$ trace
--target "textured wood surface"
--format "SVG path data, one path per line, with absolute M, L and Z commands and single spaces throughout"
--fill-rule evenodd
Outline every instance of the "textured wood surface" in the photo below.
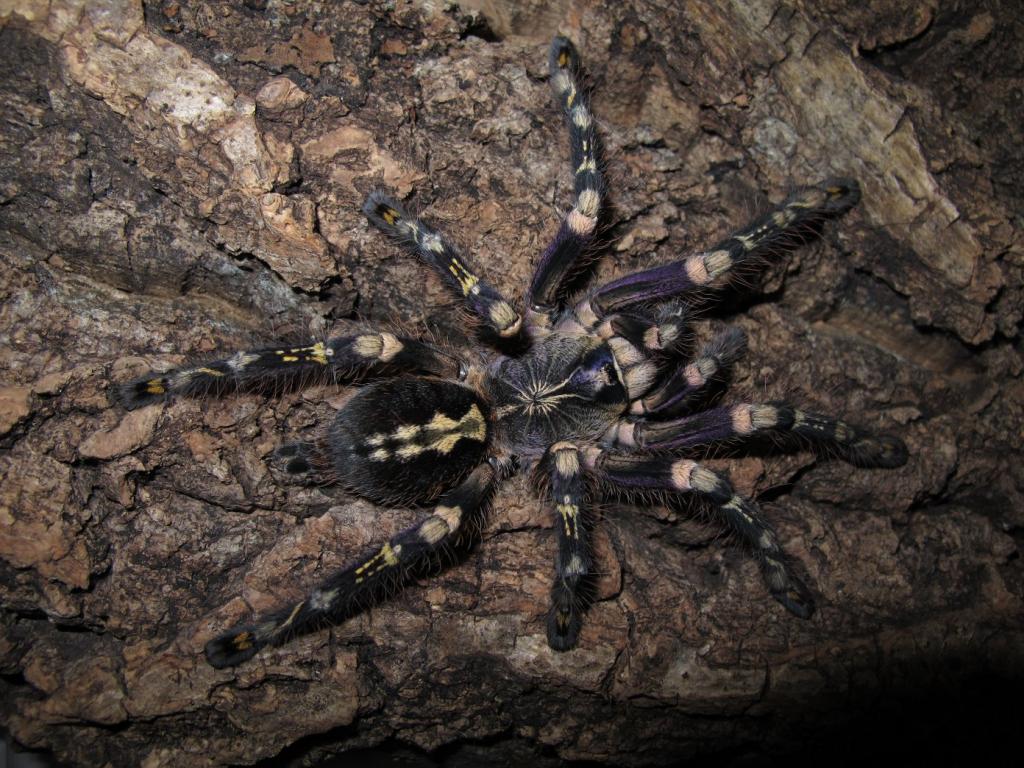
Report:
M 1022 311 L 1024 28 L 1013 2 L 916 4 L 885 0 L 491 3 L 154 2 L 0 2 L 0 717 L 16 741 L 78 765 L 244 765 L 280 754 L 297 761 L 380 744 L 401 744 L 427 762 L 586 760 L 640 766 L 684 759 L 867 749 L 859 738 L 931 697 L 946 718 L 987 697 L 979 681 L 1019 681 L 1024 657 Z M 439 283 L 367 226 L 358 210 L 367 191 L 384 185 L 448 230 L 506 295 L 518 297 L 571 195 L 567 139 L 545 81 L 547 42 L 558 31 L 578 42 L 593 88 L 613 206 L 598 276 L 614 277 L 706 245 L 794 186 L 841 173 L 860 180 L 864 202 L 810 246 L 781 257 L 696 324 L 699 335 L 728 320 L 748 332 L 751 351 L 735 373 L 733 396 L 784 397 L 906 439 L 912 458 L 898 471 L 865 471 L 803 453 L 750 452 L 721 463 L 741 491 L 757 496 L 818 595 L 819 613 L 802 623 L 769 599 L 754 561 L 735 543 L 678 508 L 603 505 L 595 538 L 601 575 L 578 650 L 556 656 L 544 643 L 544 622 L 555 544 L 549 512 L 520 477 L 499 492 L 479 542 L 456 564 L 358 617 L 221 672 L 204 663 L 203 642 L 232 623 L 298 595 L 321 574 L 416 518 L 416 510 L 379 508 L 335 490 L 283 486 L 267 465 L 273 447 L 328 420 L 347 390 L 177 401 L 128 413 L 110 404 L 111 386 L 157 366 L 276 339 L 308 339 L 358 318 L 466 341 Z M 941 715 L 923 735 L 900 727 L 909 749 L 944 728 Z

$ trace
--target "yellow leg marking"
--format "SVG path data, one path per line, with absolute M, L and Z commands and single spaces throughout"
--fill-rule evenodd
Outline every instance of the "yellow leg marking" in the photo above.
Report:
M 327 357 L 333 355 L 333 350 L 326 347 L 323 342 L 318 342 L 311 347 L 307 348 L 308 354 L 305 360 L 319 363 L 322 365 L 327 365 Z
M 521 326 L 520 318 L 517 312 L 506 302 L 502 301 L 497 301 L 490 309 L 488 314 L 491 319 L 499 329 L 500 335 L 505 336 L 513 335 Z
M 441 253 L 444 249 L 444 245 L 440 236 L 435 233 L 431 233 L 424 236 L 423 239 L 422 246 L 433 253 Z
M 457 506 L 450 507 L 448 506 L 440 505 L 434 509 L 434 515 L 443 520 L 447 525 L 450 532 L 455 532 L 459 527 L 461 523 L 461 518 L 463 513 L 461 508 Z
M 567 223 L 570 229 L 576 234 L 584 237 L 590 235 L 596 227 L 596 217 L 588 215 L 575 208 L 570 211 L 567 217 Z
M 215 377 L 222 377 L 226 375 L 222 372 L 208 367 L 198 367 L 200 368 L 194 369 L 194 373 L 197 374 L 203 373 Z
M 587 217 L 596 217 L 600 202 L 600 196 L 597 190 L 590 189 L 585 189 L 579 194 L 578 199 L 577 206 L 580 212 Z
M 370 576 L 374 575 L 387 567 L 393 567 L 398 565 L 401 551 L 401 545 L 396 545 L 393 549 L 389 542 L 386 542 L 377 554 L 361 566 L 355 569 L 356 578 L 355 583 L 360 583 Z M 376 566 L 368 574 L 367 571 L 372 566 Z
M 693 387 L 698 387 L 705 382 L 708 378 L 700 369 L 700 359 L 683 368 L 683 374 L 686 378 L 686 383 Z M 705 357 L 701 359 L 709 359 Z
M 378 358 L 383 362 L 390 362 L 399 353 L 403 350 L 404 346 L 393 334 L 387 333 L 380 334 L 381 348 Z
M 261 359 L 259 354 L 239 352 L 229 358 L 227 362 L 228 366 L 235 370 L 243 370 L 251 363 Z
M 353 346 L 354 351 L 362 357 L 375 359 L 379 357 L 383 350 L 384 342 L 381 334 L 368 334 L 356 337 Z
M 586 171 L 596 171 L 596 164 L 594 158 L 591 156 L 584 156 L 583 160 L 577 169 L 576 174 L 582 173 Z
M 726 250 L 711 252 L 705 256 L 704 261 L 707 272 L 712 280 L 728 271 L 732 266 L 732 258 Z M 750 249 L 745 241 L 744 247 Z
M 733 430 L 737 433 L 743 435 L 750 434 L 754 429 L 754 422 L 752 414 L 752 408 L 748 405 L 742 404 L 734 407 L 731 412 L 731 421 Z
M 468 295 L 479 282 L 479 278 L 470 272 L 453 256 L 450 261 L 449 270 L 460 284 L 464 295 Z
M 304 601 L 297 603 L 293 609 L 288 617 L 285 622 L 280 625 L 279 629 L 284 629 L 288 627 L 294 620 L 297 615 L 304 605 Z
M 686 259 L 684 263 L 684 269 L 689 279 L 696 285 L 704 285 L 709 282 L 711 278 L 709 274 L 702 254 L 697 254 Z
M 761 405 L 759 406 L 754 406 L 749 409 L 753 427 L 760 429 L 769 429 L 775 427 L 778 422 L 778 412 L 775 407 L 767 405 Z
M 718 486 L 718 479 L 716 475 L 709 470 L 697 465 L 691 473 L 690 478 L 691 487 L 695 490 L 706 493 L 714 491 Z
M 567 443 L 559 443 L 554 447 L 554 454 L 555 466 L 557 473 L 563 477 L 572 477 L 580 472 L 579 455 L 575 446 Z
M 449 527 L 443 519 L 436 515 L 430 515 L 421 525 L 418 531 L 421 538 L 429 544 L 435 545 L 449 533 Z
M 562 517 L 566 536 L 574 539 L 578 537 L 578 529 L 577 525 L 578 519 L 578 506 L 571 503 L 571 496 L 565 495 L 562 503 L 556 505 L 556 509 Z
M 619 366 L 623 368 L 635 365 L 641 362 L 645 359 L 644 355 L 632 344 L 623 337 L 615 336 L 608 339 L 607 344 Z
M 242 651 L 247 650 L 252 647 L 252 634 L 248 631 L 244 631 L 233 637 L 231 643 L 235 648 L 237 650 Z
M 570 79 L 567 73 L 563 71 L 555 74 L 552 79 L 551 84 L 554 91 L 559 94 L 567 91 L 570 86 Z
M 641 363 L 630 368 L 626 371 L 624 376 L 627 392 L 630 397 L 635 399 L 645 393 L 653 384 L 658 372 L 657 367 L 652 363 Z
M 581 104 L 575 107 L 572 112 L 572 121 L 579 129 L 584 130 L 588 129 L 591 125 L 592 119 L 586 108 Z M 586 142 L 584 142 L 583 149 L 587 150 Z
M 687 490 L 691 488 L 691 477 L 693 472 L 697 466 L 694 461 L 684 459 L 673 463 L 671 470 L 671 480 L 674 487 L 680 490 Z

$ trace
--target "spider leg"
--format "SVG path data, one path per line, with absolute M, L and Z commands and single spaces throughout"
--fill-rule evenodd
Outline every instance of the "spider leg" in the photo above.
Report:
M 810 591 L 791 571 L 774 531 L 754 503 L 738 494 L 727 479 L 691 460 L 660 456 L 600 452 L 597 456 L 590 453 L 588 462 L 599 477 L 613 486 L 664 491 L 675 494 L 692 493 L 703 499 L 718 517 L 741 536 L 753 551 L 772 596 L 788 610 L 801 618 L 809 618 L 814 612 L 814 602 Z
M 610 344 L 613 350 L 624 341 L 637 350 L 642 350 L 648 357 L 674 351 L 685 338 L 687 323 L 686 315 L 660 312 L 653 317 L 640 314 L 615 314 L 601 321 L 592 332 Z
M 469 310 L 478 317 L 501 338 L 515 337 L 523 325 L 519 314 L 495 288 L 481 279 L 473 266 L 447 237 L 427 226 L 423 221 L 407 212 L 398 202 L 380 192 L 370 193 L 363 207 L 363 212 L 372 224 L 391 236 L 414 253 L 424 262 L 434 268 L 454 294 L 464 301 Z
M 655 389 L 631 404 L 630 412 L 635 415 L 660 418 L 684 408 L 704 393 L 711 382 L 742 355 L 746 347 L 746 337 L 741 329 L 732 327 L 717 335 L 706 345 L 692 362 L 680 366 Z
M 118 398 L 126 408 L 133 409 L 177 395 L 199 395 L 257 388 L 269 385 L 285 385 L 291 383 L 321 383 L 368 373 L 418 371 L 443 376 L 461 376 L 462 367 L 459 361 L 429 344 L 383 331 L 334 338 L 307 346 L 276 346 L 237 352 L 230 357 L 182 367 L 163 373 L 153 372 L 119 387 Z
M 817 185 L 798 189 L 782 203 L 742 229 L 732 234 L 708 251 L 694 254 L 682 260 L 622 277 L 598 288 L 586 302 L 590 304 L 590 312 L 603 316 L 637 304 L 655 302 L 695 292 L 710 286 L 713 282 L 766 250 L 793 247 L 794 241 L 799 242 L 821 222 L 845 213 L 859 200 L 860 192 L 856 181 L 849 179 L 829 179 Z
M 216 668 L 235 666 L 250 658 L 262 647 L 281 644 L 297 635 L 317 627 L 322 621 L 343 618 L 354 613 L 362 601 L 378 597 L 390 586 L 399 581 L 409 567 L 425 561 L 458 538 L 464 522 L 484 504 L 496 480 L 495 470 L 487 463 L 479 466 L 457 487 L 442 498 L 431 514 L 415 525 L 395 535 L 380 547 L 335 573 L 299 602 L 260 618 L 252 624 L 238 626 L 206 643 L 205 652 L 209 663 Z
M 545 327 L 558 303 L 559 292 L 576 263 L 593 240 L 603 192 L 603 183 L 598 167 L 600 150 L 587 94 L 580 86 L 578 53 L 572 43 L 564 37 L 556 37 L 551 44 L 549 59 L 550 84 L 565 115 L 570 134 L 571 160 L 574 173 L 574 206 L 563 219 L 556 235 L 544 252 L 533 275 L 527 294 L 528 318 L 532 324 Z
M 745 438 L 768 433 L 789 433 L 807 438 L 816 443 L 834 448 L 844 460 L 859 466 L 890 468 L 902 466 L 907 461 L 907 449 L 900 439 L 887 435 L 875 435 L 839 420 L 807 412 L 783 403 L 759 404 L 743 404 L 713 408 L 671 421 L 640 421 L 632 423 L 621 422 L 613 428 L 615 441 L 622 446 L 640 449 L 673 450 L 717 443 L 734 438 Z
M 556 561 L 556 577 L 551 592 L 551 605 L 547 625 L 548 644 L 555 650 L 564 651 L 575 647 L 582 622 L 582 601 L 579 592 L 581 580 L 590 572 L 590 553 L 582 516 L 584 485 L 580 453 L 574 444 L 561 442 L 551 446 L 548 451 L 550 479 L 550 493 L 559 516 L 555 524 L 558 546 Z

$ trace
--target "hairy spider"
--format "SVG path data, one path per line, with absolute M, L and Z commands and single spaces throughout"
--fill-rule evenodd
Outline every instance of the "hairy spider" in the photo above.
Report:
M 281 346 L 238 352 L 227 358 L 146 376 L 121 388 L 122 402 L 132 408 L 173 395 L 244 389 L 265 384 L 373 376 L 318 438 L 278 449 L 288 472 L 328 480 L 377 502 L 437 502 L 429 515 L 333 575 L 294 604 L 216 637 L 205 646 L 208 660 L 215 668 L 239 664 L 263 648 L 342 616 L 461 535 L 499 482 L 518 466 L 531 467 L 555 511 L 558 548 L 546 636 L 552 649 L 567 650 L 576 644 L 582 620 L 582 591 L 592 566 L 585 521 L 587 492 L 648 491 L 665 500 L 688 493 L 698 498 L 749 545 L 757 557 L 771 595 L 796 616 L 808 618 L 814 610 L 810 592 L 793 573 L 770 525 L 751 501 L 736 493 L 728 480 L 689 457 L 696 448 L 767 433 L 801 435 L 859 465 L 894 468 L 906 462 L 906 447 L 896 437 L 874 436 L 857 427 L 780 403 L 703 406 L 710 383 L 743 352 L 744 338 L 736 329 L 721 334 L 688 361 L 681 352 L 688 303 L 765 251 L 785 248 L 827 219 L 841 214 L 858 202 L 860 189 L 853 180 L 834 179 L 793 192 L 783 203 L 707 251 L 606 283 L 572 304 L 563 300 L 568 280 L 595 236 L 603 193 L 594 120 L 579 81 L 577 52 L 569 41 L 558 36 L 550 48 L 550 82 L 569 124 L 576 201 L 541 258 L 525 296 L 526 313 L 521 316 L 448 240 L 384 194 L 372 192 L 362 209 L 370 221 L 434 268 L 494 341 L 518 341 L 517 353 L 495 354 L 486 365 L 467 364 L 429 343 L 383 331 L 336 337 L 307 346 Z

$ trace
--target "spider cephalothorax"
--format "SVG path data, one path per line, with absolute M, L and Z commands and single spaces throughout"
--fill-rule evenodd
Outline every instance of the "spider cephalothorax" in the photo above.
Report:
M 211 665 L 238 665 L 265 645 L 278 644 L 326 619 L 341 617 L 429 555 L 457 540 L 497 483 L 515 466 L 532 467 L 558 517 L 554 526 L 559 543 L 548 628 L 549 645 L 560 651 L 576 645 L 582 617 L 581 591 L 591 567 L 584 516 L 586 493 L 648 491 L 666 499 L 682 494 L 694 495 L 748 543 L 758 559 L 772 596 L 802 618 L 814 611 L 810 592 L 793 574 L 772 530 L 754 504 L 734 491 L 728 480 L 693 459 L 695 449 L 764 433 L 800 435 L 864 466 L 893 467 L 906 462 L 906 449 L 898 438 L 871 435 L 850 425 L 779 403 L 703 407 L 709 384 L 744 350 L 743 334 L 729 329 L 687 359 L 679 347 L 686 328 L 687 302 L 765 252 L 779 249 L 856 204 L 860 191 L 852 180 L 835 179 L 796 191 L 773 210 L 709 250 L 610 282 L 569 304 L 563 301 L 567 280 L 594 238 L 603 195 L 593 117 L 578 83 L 576 50 L 566 39 L 556 37 L 550 53 L 551 82 L 570 129 L 576 202 L 542 257 L 527 292 L 525 317 L 483 280 L 452 243 L 383 194 L 372 193 L 363 208 L 370 221 L 433 266 L 492 338 L 515 343 L 516 354 L 495 354 L 487 364 L 471 366 L 431 344 L 387 332 L 367 331 L 300 347 L 270 347 L 142 378 L 121 388 L 123 402 L 131 408 L 171 395 L 245 388 L 270 381 L 333 381 L 343 377 L 379 376 L 350 399 L 316 440 L 283 446 L 278 452 L 288 471 L 339 484 L 374 501 L 436 504 L 428 516 L 330 577 L 299 602 L 213 639 L 205 649 Z

